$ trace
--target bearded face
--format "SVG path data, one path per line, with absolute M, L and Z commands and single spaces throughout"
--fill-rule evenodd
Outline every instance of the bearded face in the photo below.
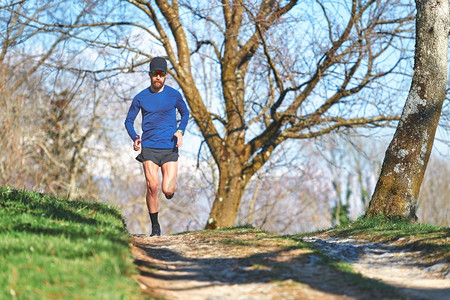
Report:
M 164 86 L 167 75 L 162 76 L 159 74 L 155 76 L 153 76 L 150 72 L 151 84 L 152 91 L 157 92 L 161 90 Z

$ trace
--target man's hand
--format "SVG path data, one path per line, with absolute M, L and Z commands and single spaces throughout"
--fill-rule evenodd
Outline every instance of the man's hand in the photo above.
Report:
M 142 139 L 139 138 L 135 140 L 133 144 L 133 147 L 135 151 L 139 151 L 141 147 L 140 146 Z
M 180 131 L 176 131 L 174 135 L 177 139 L 177 142 L 176 147 L 181 147 L 183 143 L 183 136 L 181 132 Z

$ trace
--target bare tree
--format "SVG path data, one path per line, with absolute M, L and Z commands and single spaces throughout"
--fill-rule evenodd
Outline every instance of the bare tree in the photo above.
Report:
M 91 80 L 84 74 L 59 73 L 48 65 L 62 65 L 65 58 L 76 62 L 76 56 L 71 55 L 63 45 L 73 29 L 68 27 L 58 32 L 49 32 L 39 20 L 49 14 L 58 13 L 57 1 L 41 1 L 38 6 L 32 1 L 3 1 L 0 7 L 1 13 L 0 22 L 5 29 L 0 36 L 1 47 L 0 60 L 1 80 L 0 113 L 0 123 L 3 129 L 0 135 L 0 145 L 2 152 L 0 163 L 1 175 L 0 184 L 23 188 L 35 188 L 69 197 L 89 197 L 95 199 L 98 192 L 95 181 L 86 169 L 90 155 L 86 145 L 99 128 L 97 109 L 102 95 L 95 85 L 95 80 Z M 81 12 L 77 17 L 81 17 L 85 12 Z
M 0 185 L 12 185 L 16 187 L 27 187 L 34 186 L 33 165 L 29 165 L 31 155 L 35 150 L 32 145 L 33 137 L 36 133 L 36 126 L 39 122 L 43 108 L 42 76 L 38 71 L 45 63 L 54 51 L 56 46 L 62 41 L 61 35 L 47 44 L 48 48 L 36 51 L 31 55 L 26 52 L 26 43 L 39 33 L 40 29 L 30 26 L 31 20 L 21 18 L 22 14 L 31 13 L 35 16 L 45 11 L 45 5 L 30 12 L 27 7 L 27 1 L 4 1 L 0 6 L 0 22 L 3 29 L 0 36 L 0 81 L 1 90 L 0 97 L 0 124 L 2 128 L 0 135 L 1 159 L 0 164 L 1 174 Z
M 154 54 L 165 55 L 171 64 L 170 73 L 182 90 L 190 107 L 192 116 L 217 166 L 219 176 L 215 197 L 206 228 L 228 227 L 234 224 L 244 190 L 255 173 L 270 159 L 277 148 L 289 139 L 307 139 L 350 127 L 386 126 L 390 121 L 399 119 L 392 110 L 392 102 L 376 100 L 368 91 L 379 93 L 376 97 L 390 99 L 376 86 L 402 63 L 403 57 L 394 50 L 403 47 L 401 38 L 408 35 L 413 14 L 394 0 L 377 1 L 373 0 L 344 2 L 340 5 L 319 1 L 301 3 L 295 0 L 287 1 L 266 0 L 262 1 L 206 1 L 193 4 L 189 1 L 146 0 L 129 0 L 105 5 L 97 1 L 77 2 L 85 13 L 84 18 L 74 18 L 73 22 L 58 20 L 38 23 L 49 31 L 63 34 L 76 43 L 98 50 L 101 56 L 90 72 L 110 76 L 115 72 L 133 72 L 149 62 Z M 62 68 L 69 69 L 80 68 L 69 63 Z M 388 63 L 385 58 L 388 54 L 392 58 Z M 144 44 L 143 40 L 150 41 L 152 45 Z M 67 30 L 76 30 L 68 35 Z
M 449 2 L 436 0 L 427 1 L 417 0 L 416 5 L 417 10 L 416 23 L 416 39 L 414 73 L 409 94 L 399 124 L 392 140 L 386 152 L 380 176 L 367 212 L 368 216 L 378 215 L 395 216 L 410 220 L 417 220 L 416 211 L 419 192 L 430 155 L 446 92 L 448 65 L 448 49 L 450 21 Z
M 34 130 L 32 115 L 38 112 L 39 101 L 30 102 L 25 95 L 19 95 L 8 89 L 6 86 L 10 72 L 10 68 L 4 64 L 0 66 L 2 86 L 0 93 L 0 125 L 2 129 L 0 133 L 0 145 L 1 149 L 0 168 L 0 185 L 12 185 L 16 187 L 28 187 L 31 180 L 26 169 L 26 164 L 32 151 L 28 134 L 33 134 Z M 39 98 L 39 91 L 34 94 Z M 29 86 L 35 86 L 30 83 Z
M 92 95 L 91 91 L 83 92 L 77 84 L 65 77 L 68 87 L 60 92 L 46 95 L 45 109 L 41 109 L 43 118 L 37 124 L 37 131 L 33 137 L 33 147 L 37 150 L 32 153 L 30 163 L 35 164 L 47 172 L 40 172 L 39 179 L 36 184 L 55 194 L 63 195 L 70 199 L 81 197 L 89 197 L 93 199 L 98 199 L 98 190 L 95 186 L 93 176 L 87 168 L 89 164 L 89 158 L 93 156 L 95 142 L 90 141 L 92 145 L 88 145 L 90 140 L 101 134 L 100 115 L 97 108 L 102 101 L 102 96 L 98 95 L 95 100 L 89 99 Z
M 155 1 L 164 19 L 159 18 L 149 2 L 139 1 L 130 1 L 141 9 L 146 10 L 156 27 L 159 39 L 173 65 L 173 75 L 182 89 L 190 106 L 194 118 L 212 154 L 219 170 L 219 184 L 206 228 L 219 228 L 233 225 L 245 187 L 250 179 L 269 159 L 276 148 L 289 138 L 312 138 L 346 126 L 380 125 L 396 118 L 389 116 L 356 116 L 344 112 L 334 113 L 334 108 L 391 71 L 390 69 L 381 70 L 375 66 L 377 60 L 391 44 L 395 36 L 403 30 L 405 19 L 385 19 L 387 3 L 380 5 L 375 0 L 364 3 L 353 1 L 345 27 L 341 30 L 333 30 L 333 19 L 329 16 L 328 7 L 319 2 L 328 21 L 329 41 L 320 41 L 321 50 L 315 50 L 318 57 L 306 73 L 297 70 L 294 61 L 283 60 L 283 48 L 289 48 L 282 41 L 280 35 L 274 35 L 270 29 L 280 28 L 283 18 L 290 19 L 288 14 L 298 2 L 290 1 L 283 5 L 275 1 L 262 1 L 257 6 L 241 1 L 223 1 L 220 7 L 222 14 L 217 11 L 205 10 L 186 4 L 182 6 L 210 26 L 218 29 L 222 36 L 221 41 L 190 31 L 196 42 L 195 48 L 190 48 L 182 22 L 177 2 Z M 199 50 L 207 46 L 213 47 L 213 60 L 219 62 L 223 104 L 223 110 L 217 114 L 206 107 L 192 74 L 191 61 L 194 54 L 210 54 Z M 258 67 L 265 69 L 268 87 L 265 96 L 255 92 L 250 98 L 247 77 L 251 81 Z M 342 76 L 336 88 L 322 95 L 320 103 L 311 108 L 311 98 L 318 97 L 321 83 L 338 74 Z M 165 32 L 169 28 L 175 42 L 176 50 Z M 390 32 L 384 36 L 379 33 L 381 27 Z M 251 132 L 257 125 L 261 129 L 256 133 Z M 160 25 L 163 19 L 168 26 Z M 274 42 L 282 47 L 273 47 Z M 350 105 L 358 105 L 356 100 Z M 287 35 L 289 28 L 282 33 Z M 215 21 L 220 16 L 219 22 Z

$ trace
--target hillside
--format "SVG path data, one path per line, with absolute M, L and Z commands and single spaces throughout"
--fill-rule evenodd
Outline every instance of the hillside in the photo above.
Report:
M 39 193 L 0 187 L 0 299 L 143 299 L 134 278 L 136 272 L 129 249 L 130 237 L 126 230 L 119 211 L 113 207 L 107 205 L 82 201 L 68 201 L 60 198 Z
M 444 299 L 450 291 L 450 229 L 422 224 L 411 224 L 397 220 L 377 219 L 360 219 L 355 222 L 321 232 L 281 236 L 247 226 L 213 231 L 204 230 L 159 237 L 140 235 L 131 236 L 127 231 L 120 212 L 113 206 L 83 201 L 70 201 L 39 193 L 0 187 L 0 299 L 138 299 L 153 298 L 176 299 L 431 299 Z

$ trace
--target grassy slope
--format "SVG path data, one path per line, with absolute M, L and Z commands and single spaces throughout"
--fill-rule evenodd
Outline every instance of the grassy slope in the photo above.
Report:
M 142 298 L 136 283 L 131 277 L 136 273 L 129 250 L 130 237 L 125 228 L 121 215 L 115 208 L 102 204 L 63 200 L 53 196 L 44 195 L 36 192 L 20 191 L 0 186 L 0 299 L 7 299 L 135 299 Z
M 78 201 L 68 201 L 34 192 L 21 191 L 0 187 L 0 299 L 143 299 L 133 278 L 136 273 L 129 251 L 130 236 L 126 231 L 121 215 L 116 209 L 103 204 Z M 442 260 L 449 261 L 450 245 L 450 228 L 432 226 L 425 224 L 412 224 L 398 220 L 391 220 L 383 218 L 361 219 L 355 222 L 333 228 L 319 233 L 333 236 L 350 237 L 380 242 L 395 242 L 401 247 L 413 247 L 424 250 L 430 260 Z M 383 290 L 383 287 L 352 272 L 351 268 L 328 261 L 329 266 L 338 271 L 344 281 L 368 290 Z M 202 235 L 219 234 L 223 243 L 241 247 L 249 248 L 249 244 L 258 244 L 258 240 L 240 240 L 237 232 L 243 228 L 236 228 L 214 231 L 200 231 L 196 233 Z M 294 248 L 309 249 L 306 245 L 297 241 L 302 235 L 316 235 L 317 233 L 288 236 L 279 236 L 271 235 L 274 243 L 282 247 L 289 240 L 295 243 Z M 265 236 L 267 233 L 250 228 L 244 229 Z M 233 235 L 227 239 L 227 231 Z M 259 265 L 267 262 L 262 260 Z

